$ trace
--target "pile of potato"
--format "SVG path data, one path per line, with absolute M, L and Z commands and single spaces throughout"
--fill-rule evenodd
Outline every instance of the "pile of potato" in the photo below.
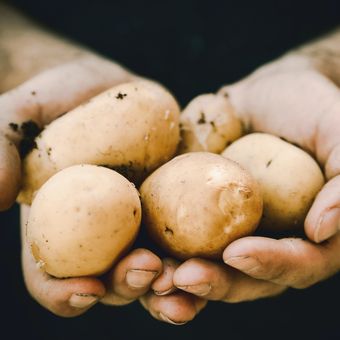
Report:
M 199 96 L 188 105 L 181 114 L 178 104 L 171 94 L 158 84 L 150 81 L 136 81 L 113 87 L 59 118 L 46 127 L 36 139 L 36 146 L 23 161 L 23 185 L 17 201 L 31 205 L 26 233 L 32 254 L 42 270 L 56 277 L 99 275 L 107 271 L 134 242 L 143 219 L 150 236 L 169 254 L 180 259 L 195 257 L 218 259 L 227 245 L 236 239 L 253 233 L 257 227 L 277 231 L 301 227 L 308 210 L 324 182 L 323 174 L 314 159 L 302 150 L 274 136 L 261 133 L 243 135 L 242 126 L 225 96 L 211 94 Z

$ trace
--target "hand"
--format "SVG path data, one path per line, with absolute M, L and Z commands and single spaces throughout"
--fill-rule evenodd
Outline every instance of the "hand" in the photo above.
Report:
M 193 318 L 196 312 L 206 303 L 200 299 L 185 293 L 175 293 L 168 297 L 162 295 L 167 294 L 175 289 L 172 282 L 172 274 L 177 266 L 175 262 L 166 259 L 162 262 L 159 258 L 147 249 L 135 249 L 118 262 L 108 274 L 100 278 L 86 277 L 59 280 L 50 276 L 39 269 L 34 260 L 22 232 L 22 259 L 23 271 L 26 285 L 33 298 L 37 300 L 41 305 L 57 315 L 68 317 L 75 316 L 82 314 L 99 301 L 108 305 L 123 305 L 131 302 L 141 297 L 150 290 L 151 284 L 156 293 L 143 296 L 143 305 L 157 318 L 170 323 L 183 323 Z M 0 96 L 0 108 L 2 113 L 0 117 L 0 138 L 1 142 L 0 153 L 2 168 L 0 172 L 0 185 L 2 189 L 0 196 L 0 209 L 8 208 L 13 202 L 18 192 L 20 180 L 20 159 L 18 149 L 22 136 L 19 131 L 12 131 L 10 123 L 19 125 L 31 120 L 41 127 L 50 122 L 61 114 L 68 111 L 82 102 L 111 86 L 134 78 L 134 76 L 115 64 L 97 56 L 90 55 L 68 63 L 63 64 L 38 75 L 16 88 Z M 29 206 L 21 206 L 23 227 L 28 216 Z
M 77 316 L 84 313 L 98 302 L 113 306 L 119 306 L 128 304 L 139 298 L 144 307 L 157 319 L 173 324 L 183 324 L 192 319 L 207 304 L 204 300 L 182 292 L 176 292 L 172 280 L 173 274 L 178 265 L 176 261 L 164 258 L 163 263 L 159 258 L 147 249 L 135 249 L 119 261 L 112 270 L 100 278 L 88 277 L 61 279 L 53 278 L 38 267 L 30 251 L 28 244 L 25 239 L 24 231 L 29 212 L 29 206 L 21 205 L 22 259 L 24 279 L 28 290 L 34 299 L 44 307 L 59 316 L 68 317 Z M 152 287 L 153 293 L 149 292 Z
M 279 240 L 263 237 L 246 237 L 235 241 L 224 250 L 223 259 L 227 265 L 199 259 L 190 259 L 176 269 L 173 280 L 177 288 L 209 300 L 219 300 L 229 302 L 239 302 L 277 295 L 289 287 L 298 288 L 305 288 L 329 277 L 340 270 L 340 95 L 339 88 L 314 68 L 306 58 L 296 55 L 288 55 L 282 59 L 263 67 L 247 78 L 233 85 L 223 87 L 219 93 L 228 97 L 249 132 L 257 131 L 270 133 L 281 137 L 304 148 L 313 155 L 324 169 L 328 181 L 317 196 L 305 221 L 305 232 L 309 239 L 285 238 Z

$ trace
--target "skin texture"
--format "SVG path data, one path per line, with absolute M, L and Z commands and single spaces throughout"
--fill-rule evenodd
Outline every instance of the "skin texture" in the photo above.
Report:
M 237 302 L 276 295 L 288 287 L 303 282 L 307 286 L 324 279 L 339 270 L 339 238 L 337 234 L 339 217 L 332 209 L 339 206 L 340 170 L 338 139 L 339 96 L 336 84 L 340 84 L 339 69 L 340 35 L 338 31 L 287 55 L 261 68 L 243 82 L 227 87 L 231 102 L 238 115 L 248 129 L 286 136 L 299 141 L 299 145 L 306 145 L 306 139 L 314 149 L 323 150 L 324 154 L 319 163 L 325 167 L 328 181 L 318 195 L 305 221 L 305 231 L 311 241 L 330 240 L 318 245 L 305 240 L 293 239 L 278 240 L 251 238 L 252 248 L 246 239 L 237 241 L 236 247 L 225 253 L 225 258 L 234 257 L 233 266 L 238 267 L 236 260 L 257 259 L 263 264 L 241 272 L 230 267 L 199 259 L 192 259 L 182 265 L 175 271 L 174 282 L 180 289 L 190 292 L 195 295 L 173 293 L 174 295 L 157 297 L 152 293 L 145 294 L 158 279 L 145 280 L 144 271 L 155 271 L 159 274 L 162 270 L 162 261 L 146 249 L 134 250 L 119 262 L 103 282 L 94 278 L 54 279 L 38 270 L 27 248 L 23 247 L 23 270 L 27 287 L 32 296 L 43 306 L 58 315 L 71 317 L 82 314 L 94 304 L 93 296 L 97 297 L 96 301 L 104 295 L 114 305 L 127 303 L 141 295 L 145 307 L 159 319 L 170 323 L 188 321 L 205 306 L 208 299 Z M 38 38 L 32 42 L 25 38 L 27 33 L 39 28 L 28 22 L 16 26 L 19 32 L 25 32 L 20 43 L 8 45 L 0 51 L 0 56 L 6 55 L 7 85 L 0 79 L 3 91 L 14 89 L 0 96 L 0 107 L 8 108 L 1 114 L 2 118 L 6 111 L 7 123 L 0 126 L 1 143 L 0 156 L 2 167 L 0 171 L 0 209 L 6 209 L 14 202 L 19 186 L 20 166 L 18 153 L 7 128 L 9 122 L 21 118 L 27 120 L 39 117 L 42 121 L 49 122 L 59 115 L 75 107 L 85 100 L 116 84 L 130 80 L 134 76 L 114 63 L 84 51 L 86 58 L 74 57 L 66 63 L 62 55 L 59 60 L 49 63 L 49 45 L 40 43 Z M 139 269 L 139 288 L 132 287 L 125 279 L 127 271 Z M 77 303 L 75 308 L 70 302 L 72 296 L 79 293 L 84 305 Z M 32 53 L 39 44 L 41 48 L 35 58 L 25 58 L 23 52 Z M 13 65 L 16 58 L 22 64 L 25 59 L 26 71 Z M 26 221 L 28 207 L 22 206 L 22 226 Z M 290 74 L 286 83 L 281 82 L 282 73 Z M 69 70 L 78 75 L 70 84 Z M 32 100 L 32 88 L 42 95 Z M 11 22 L 15 24 L 13 17 L 21 17 L 11 9 Z M 64 55 L 73 48 L 69 44 L 62 50 Z M 316 135 L 311 127 L 318 125 L 320 134 Z M 317 266 L 311 266 L 310 258 L 317 260 Z M 201 276 L 190 276 L 199 270 Z M 289 124 L 281 124 L 284 116 Z M 15 89 L 22 81 L 26 84 Z M 258 126 L 263 119 L 262 131 Z M 5 8 L 0 4 L 2 14 Z M 284 90 L 278 90 L 284 83 Z M 32 77 L 47 69 L 37 77 Z M 261 107 L 255 106 L 257 100 Z M 16 142 L 23 137 L 18 136 Z M 44 64 L 46 69 L 39 67 Z
M 135 183 L 139 183 L 151 171 L 171 158 L 175 152 L 179 141 L 179 108 L 174 98 L 162 86 L 150 81 L 135 81 L 116 86 L 104 92 L 66 114 L 48 125 L 36 139 L 36 146 L 26 158 L 23 163 L 23 172 L 22 189 L 17 201 L 21 203 L 30 204 L 33 195 L 49 177 L 66 167 L 82 163 L 107 166 L 121 173 Z
M 263 196 L 264 204 L 264 210 L 260 225 L 261 229 L 276 231 L 284 231 L 290 228 L 295 229 L 299 229 L 303 228 L 303 223 L 315 197 L 324 184 L 324 177 L 318 165 L 312 157 L 302 150 L 272 135 L 260 133 L 253 133 L 245 136 L 238 140 L 228 147 L 222 152 L 222 156 L 233 160 L 239 164 L 251 174 L 257 181 L 260 185 Z
M 206 151 L 215 153 L 219 153 L 224 150 L 225 146 L 237 139 L 242 135 L 242 128 L 240 120 L 237 118 L 233 109 L 226 97 L 213 94 L 205 94 L 197 97 L 190 102 L 182 112 L 180 117 L 181 129 L 181 142 L 179 146 L 178 154 L 196 151 Z
M 201 257 L 213 259 L 219 259 L 225 247 L 235 239 L 252 234 L 255 230 L 262 214 L 262 197 L 258 184 L 248 173 L 234 162 L 215 154 L 204 152 L 196 152 L 186 154 L 176 157 L 158 169 L 144 181 L 140 189 L 143 211 L 143 218 L 150 236 L 163 248 L 170 254 L 180 259 L 187 259 L 193 257 Z
M 32 204 L 26 229 L 27 237 L 33 256 L 41 269 L 53 276 L 61 278 L 67 277 L 98 276 L 109 270 L 122 254 L 132 243 L 137 235 L 141 219 L 141 207 L 138 193 L 133 184 L 116 172 L 102 167 L 90 165 L 76 165 L 65 169 L 50 178 L 41 188 L 36 195 Z

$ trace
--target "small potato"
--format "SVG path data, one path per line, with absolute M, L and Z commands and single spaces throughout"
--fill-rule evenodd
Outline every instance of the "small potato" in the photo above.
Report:
M 236 239 L 254 232 L 262 214 L 262 199 L 259 187 L 254 179 L 236 163 L 215 154 L 204 152 L 196 152 L 182 155 L 173 159 L 158 169 L 145 180 L 140 189 L 143 209 L 143 219 L 151 237 L 170 254 L 181 259 L 185 259 L 197 256 L 214 259 L 220 259 L 223 251 L 227 245 Z
M 263 217 L 261 223 L 261 228 L 274 231 L 280 231 L 301 228 L 307 213 L 316 195 L 322 187 L 324 183 L 324 177 L 316 161 L 308 154 L 299 148 L 276 137 L 268 134 L 260 133 L 254 133 L 244 136 L 235 142 L 223 151 L 222 155 L 237 162 L 243 167 L 250 172 L 260 185 L 263 193 L 264 208 Z
M 180 115 L 181 133 L 181 141 L 179 146 L 178 153 L 181 154 L 188 152 L 201 151 L 206 151 L 216 153 L 220 153 L 228 145 L 242 135 L 242 128 L 240 120 L 236 116 L 232 107 L 227 98 L 221 95 L 209 94 L 204 94 L 197 97 L 190 102 Z
M 33 256 L 43 270 L 58 278 L 99 275 L 110 269 L 117 259 L 133 242 L 139 229 L 141 218 L 141 208 L 139 195 L 133 184 L 116 172 L 106 168 L 90 165 L 77 165 L 65 169 L 50 178 L 41 188 L 33 201 L 31 208 L 27 225 L 26 234 Z
M 119 85 L 93 98 L 88 102 L 78 107 L 51 123 L 36 139 L 36 146 L 23 162 L 23 176 L 22 189 L 17 201 L 21 203 L 30 204 L 34 193 L 50 177 L 62 169 L 77 164 L 88 164 L 101 165 L 112 168 L 134 182 L 139 183 L 153 170 L 170 159 L 176 151 L 179 140 L 179 108 L 172 95 L 159 85 L 150 81 L 136 81 Z

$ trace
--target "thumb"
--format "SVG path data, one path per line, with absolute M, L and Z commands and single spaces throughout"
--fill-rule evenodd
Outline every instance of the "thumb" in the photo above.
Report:
M 228 96 L 237 113 L 248 131 L 256 131 L 270 133 L 284 138 L 292 143 L 294 143 L 313 154 L 314 156 L 324 168 L 326 177 L 331 180 L 325 185 L 317 196 L 305 220 L 305 232 L 310 239 L 315 242 L 321 242 L 336 234 L 340 228 L 340 137 L 339 133 L 340 121 L 340 95 L 339 88 L 327 78 L 317 71 L 300 65 L 293 60 L 298 67 L 292 70 L 287 62 L 284 69 L 274 68 L 274 62 L 268 69 L 264 68 L 259 74 L 255 74 L 235 84 L 221 88 L 220 93 Z

